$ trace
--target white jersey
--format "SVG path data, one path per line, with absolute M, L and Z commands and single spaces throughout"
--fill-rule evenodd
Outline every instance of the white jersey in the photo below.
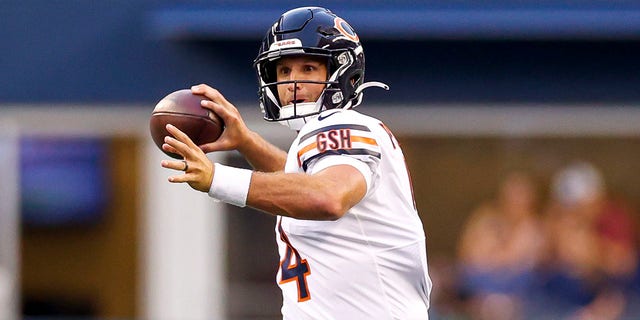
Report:
M 301 220 L 279 216 L 276 225 L 276 236 L 281 262 L 276 278 L 283 295 L 282 317 L 287 320 L 320 319 L 428 319 L 429 296 L 432 286 L 428 274 L 424 230 L 415 207 L 410 179 L 400 146 L 389 130 L 378 120 L 351 110 L 328 110 L 304 126 L 290 148 L 285 168 L 286 172 L 303 172 L 313 174 L 333 165 L 343 164 L 352 165 L 362 173 L 367 183 L 367 192 L 364 198 L 337 221 L 319 221 Z

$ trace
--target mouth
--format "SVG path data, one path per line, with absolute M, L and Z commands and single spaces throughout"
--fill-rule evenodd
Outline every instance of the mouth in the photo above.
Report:
M 306 99 L 295 99 L 297 100 L 292 100 L 288 103 L 291 104 L 297 104 L 306 102 Z

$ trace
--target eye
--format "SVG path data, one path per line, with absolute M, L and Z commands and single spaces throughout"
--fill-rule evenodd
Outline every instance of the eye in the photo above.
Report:
M 286 75 L 290 74 L 291 70 L 289 67 L 283 66 L 278 66 L 277 69 L 277 74 L 282 76 L 286 76 Z
M 317 67 L 313 65 L 305 65 L 304 67 L 304 71 L 307 72 L 312 72 L 318 69 L 317 68 Z
M 276 65 L 276 73 L 278 77 L 285 76 L 289 75 L 291 72 L 291 67 L 283 63 L 279 63 L 277 64 Z

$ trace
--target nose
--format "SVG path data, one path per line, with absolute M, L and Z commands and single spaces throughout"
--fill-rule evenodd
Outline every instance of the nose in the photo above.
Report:
M 301 88 L 301 83 L 297 82 L 292 82 L 287 85 L 287 89 L 292 92 Z M 292 72 L 289 75 L 289 81 L 295 81 L 300 79 L 299 76 L 301 74 L 294 71 L 290 71 Z

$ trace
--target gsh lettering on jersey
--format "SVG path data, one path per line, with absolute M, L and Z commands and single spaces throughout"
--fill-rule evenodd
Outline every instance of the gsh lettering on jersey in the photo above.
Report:
M 327 148 L 334 150 L 339 149 L 351 149 L 351 133 L 349 129 L 340 129 L 338 130 L 330 130 L 326 132 L 319 133 L 316 137 L 317 147 L 320 152 L 323 152 L 327 150 Z

